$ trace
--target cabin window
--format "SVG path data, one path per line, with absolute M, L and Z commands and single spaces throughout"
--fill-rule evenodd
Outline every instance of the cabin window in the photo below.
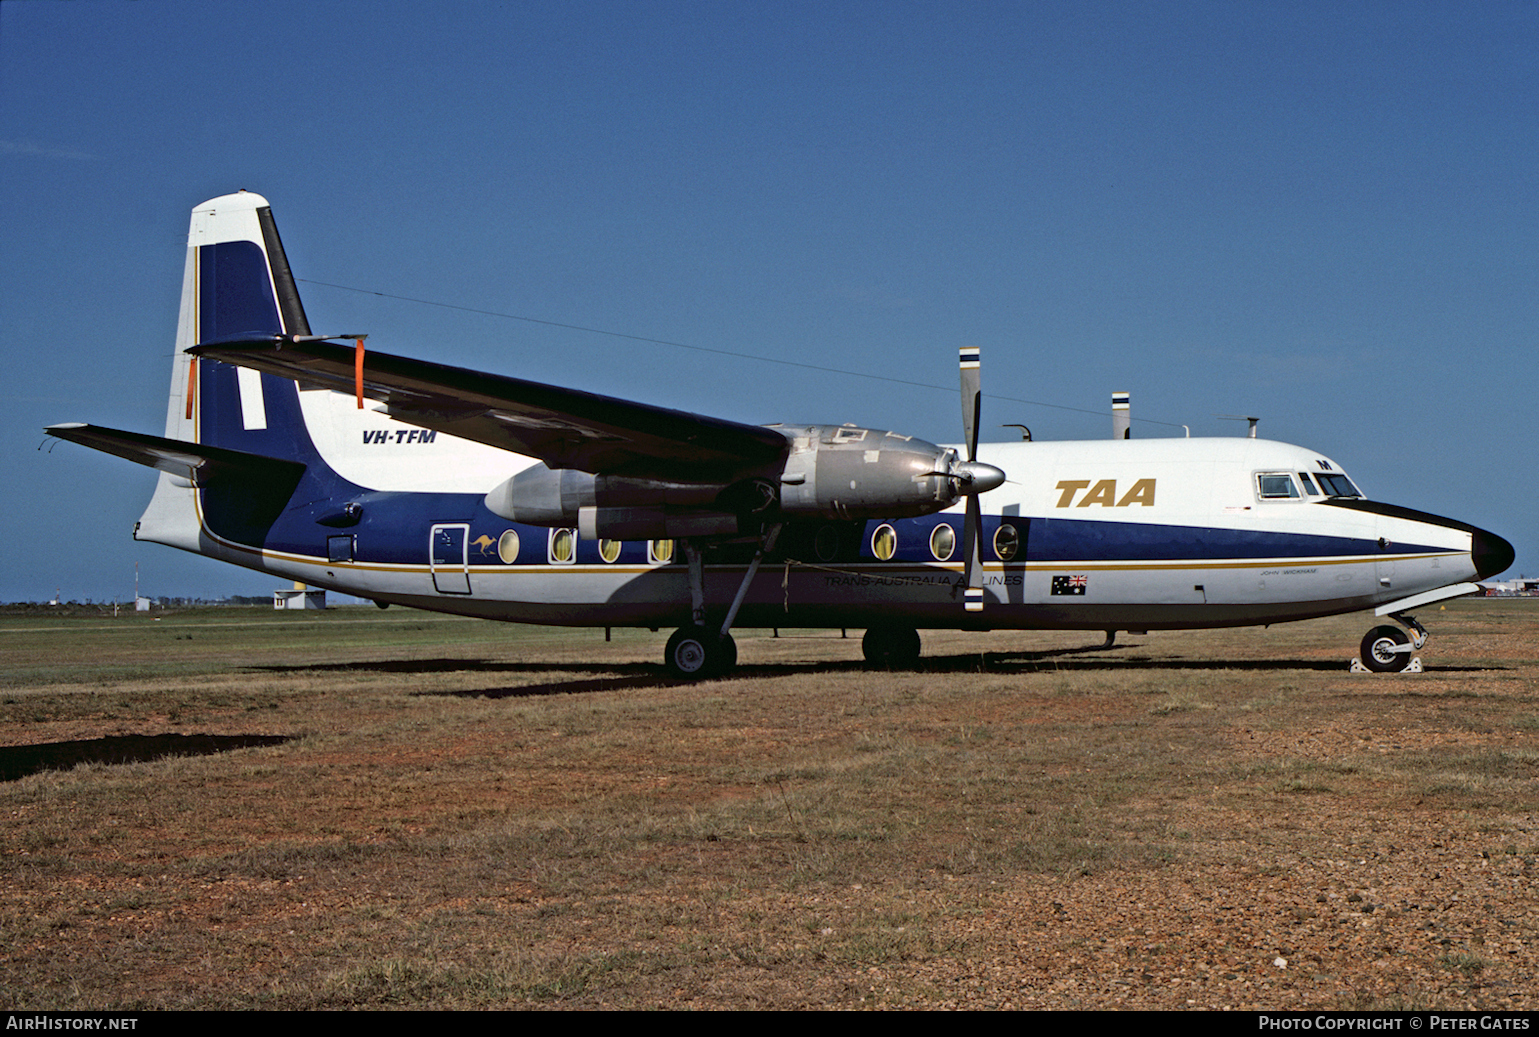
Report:
M 520 544 L 519 537 L 516 531 L 509 529 L 502 533 L 497 542 L 496 548 L 499 559 L 505 564 L 513 564 L 517 558 Z
M 839 527 L 831 525 L 823 525 L 816 533 L 814 539 L 814 550 L 818 559 L 823 562 L 833 562 L 839 557 L 841 539 Z
M 1360 492 L 1355 486 L 1344 474 L 1330 473 L 1317 473 L 1316 477 L 1325 493 L 1331 497 L 1358 497 L 1362 496 Z
M 1300 494 L 1291 476 L 1287 473 L 1258 473 L 1257 477 L 1259 497 L 1264 500 L 1299 498 Z
M 942 523 L 933 530 L 930 539 L 930 548 L 933 556 L 936 560 L 945 561 L 949 559 L 955 550 L 955 533 L 950 525 Z
M 553 564 L 572 564 L 575 560 L 577 536 L 577 531 L 569 528 L 558 528 L 551 530 L 548 543 L 548 559 Z
M 670 539 L 663 540 L 651 540 L 648 544 L 648 562 L 656 564 L 667 564 L 672 560 L 674 549 L 674 541 Z
M 896 552 L 897 539 L 895 529 L 890 524 L 882 524 L 873 533 L 871 541 L 872 554 L 879 560 L 888 561 L 892 559 Z
M 601 559 L 606 563 L 614 563 L 620 556 L 622 545 L 621 541 L 607 539 L 599 541 L 599 551 Z
M 996 532 L 993 542 L 996 555 L 1001 561 L 1011 561 L 1017 555 L 1020 545 L 1019 533 L 1014 525 L 1007 523 L 1002 523 Z

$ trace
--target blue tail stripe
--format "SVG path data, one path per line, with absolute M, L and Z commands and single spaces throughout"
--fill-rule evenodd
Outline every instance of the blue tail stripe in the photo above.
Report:
M 200 315 L 199 342 L 248 332 L 279 333 L 283 331 L 273 294 L 266 256 L 259 245 L 250 241 L 229 241 L 201 247 L 199 258 L 200 295 Z
M 244 415 L 237 367 L 213 360 L 199 360 L 199 439 L 203 444 L 302 463 L 307 468 L 297 487 L 290 481 L 227 483 L 206 487 L 202 494 L 204 519 L 210 531 L 223 538 L 251 546 L 272 546 L 273 528 L 285 510 L 312 500 L 355 495 L 363 490 L 340 477 L 321 458 L 310 437 L 301 410 L 297 384 L 288 378 L 259 374 L 264 421 L 254 422 Z M 199 341 L 253 333 L 283 333 L 266 256 L 259 245 L 250 241 L 228 241 L 199 247 Z

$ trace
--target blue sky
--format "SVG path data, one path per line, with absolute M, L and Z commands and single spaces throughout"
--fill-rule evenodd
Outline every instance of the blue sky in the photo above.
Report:
M 155 477 L 149 470 L 68 444 L 38 452 L 42 425 L 70 419 L 157 433 L 162 430 L 188 212 L 199 201 L 244 187 L 268 196 L 300 279 L 935 386 L 925 388 L 300 284 L 317 330 L 370 332 L 370 347 L 748 421 L 850 421 L 952 443 L 959 437 L 955 348 L 983 347 L 986 426 L 1022 421 L 1043 439 L 1108 437 L 1110 392 L 1132 391 L 1135 436 L 1243 434 L 1216 414 L 1260 414 L 1263 436 L 1309 446 L 1340 461 L 1371 496 L 1474 522 L 1513 541 L 1520 571 L 1536 572 L 1534 342 L 1539 325 L 1539 3 L 418 3 L 3 0 L 0 4 L 0 315 L 4 556 L 0 600 L 130 597 L 136 559 L 148 594 L 267 594 L 275 580 L 130 539 Z

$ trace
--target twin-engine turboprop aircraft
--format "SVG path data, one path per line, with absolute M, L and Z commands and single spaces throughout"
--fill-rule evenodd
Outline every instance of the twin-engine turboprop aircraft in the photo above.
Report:
M 313 336 L 265 199 L 242 191 L 193 209 L 165 436 L 159 437 L 78 424 L 52 425 L 47 433 L 161 469 L 159 482 L 134 536 L 374 601 L 501 620 L 580 626 L 675 626 L 664 661 L 684 678 L 720 674 L 736 664 L 732 627 L 863 627 L 866 658 L 897 665 L 919 657 L 919 629 L 1074 629 L 1116 631 L 1272 624 L 1371 608 L 1409 627 L 1376 626 L 1361 643 L 1362 664 L 1377 671 L 1402 670 L 1427 634 L 1406 610 L 1477 591 L 1474 581 L 1506 570 L 1515 554 L 1506 540 L 1468 524 L 1366 499 L 1333 460 L 1307 449 L 1252 438 L 978 444 L 978 350 L 961 350 L 964 448 L 949 448 L 891 432 L 841 425 L 749 425 L 365 350 L 361 336 Z

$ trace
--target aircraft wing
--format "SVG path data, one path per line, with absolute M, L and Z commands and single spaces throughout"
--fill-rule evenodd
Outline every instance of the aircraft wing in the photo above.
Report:
M 552 469 L 567 468 L 594 473 L 664 477 L 730 475 L 776 462 L 788 454 L 788 440 L 775 430 L 518 379 L 369 351 L 364 353 L 361 394 L 384 404 L 385 413 L 402 421 L 542 460 Z M 355 394 L 356 348 L 333 341 L 307 340 L 284 335 L 249 335 L 199 344 L 189 353 L 296 380 L 302 386 Z

